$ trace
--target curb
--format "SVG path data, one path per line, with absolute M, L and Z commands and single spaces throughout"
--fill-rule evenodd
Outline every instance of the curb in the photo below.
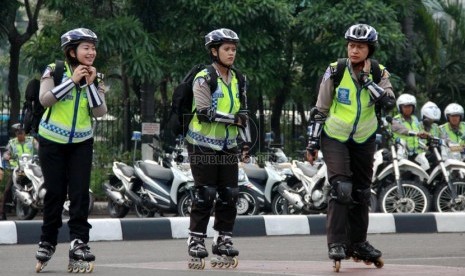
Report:
M 188 238 L 189 217 L 171 217 L 169 218 L 149 218 L 141 219 L 137 218 L 117 219 L 88 219 L 91 225 L 90 236 L 90 241 L 146 240 Z M 465 213 L 438 213 L 416 214 L 387 214 L 369 213 L 370 221 L 368 232 L 372 234 L 397 233 L 429 233 L 452 232 L 465 232 Z M 290 235 L 325 235 L 326 215 L 282 215 L 278 216 L 272 215 L 264 215 L 262 216 L 237 216 L 234 231 L 234 236 L 239 237 Z M 0 244 L 36 244 L 39 240 L 41 231 L 42 221 L 0 221 Z M 69 229 L 65 220 L 58 236 L 58 243 L 67 242 Z M 214 218 L 212 217 L 208 225 L 207 236 L 212 237 L 214 233 L 213 226 Z

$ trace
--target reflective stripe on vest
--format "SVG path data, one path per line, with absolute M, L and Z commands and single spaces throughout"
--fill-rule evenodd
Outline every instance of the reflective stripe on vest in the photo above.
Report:
M 74 88 L 63 98 L 52 106 L 47 108 L 42 117 L 39 128 L 39 135 L 49 140 L 59 143 L 78 143 L 92 138 L 93 134 L 90 112 L 86 91 Z M 66 71 L 65 69 L 62 83 L 71 77 L 71 71 L 67 63 L 65 62 Z M 54 68 L 54 63 L 48 66 Z
M 344 142 L 351 138 L 358 143 L 364 142 L 374 134 L 377 128 L 378 123 L 376 117 L 374 105 L 370 105 L 370 97 L 369 92 L 365 89 L 358 90 L 347 67 L 346 66 L 343 77 L 338 87 L 335 88 L 335 94 L 333 100 L 324 128 L 325 133 L 330 137 L 342 142 Z
M 225 149 L 230 149 L 236 147 L 237 143 L 236 139 L 238 134 L 238 127 L 233 125 L 227 126 L 226 124 L 213 122 L 211 123 L 199 121 L 196 113 L 193 117 L 189 125 L 189 129 L 186 135 L 186 141 L 192 144 L 207 147 L 219 151 Z M 229 114 L 236 114 L 240 108 L 240 102 L 238 80 L 233 70 L 232 72 L 233 76 L 230 85 L 228 86 L 224 84 L 220 77 L 217 78 L 218 85 L 216 91 L 212 95 L 212 100 L 211 107 L 213 112 L 219 112 Z M 207 73 L 207 69 L 204 69 L 196 75 L 195 80 L 200 77 L 204 77 Z M 195 104 L 195 97 L 194 99 L 194 106 Z

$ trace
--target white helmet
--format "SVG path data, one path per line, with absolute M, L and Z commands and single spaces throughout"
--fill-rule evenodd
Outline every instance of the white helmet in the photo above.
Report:
M 434 103 L 430 101 L 428 101 L 422 106 L 421 111 L 421 119 L 423 120 L 425 117 L 433 120 L 434 121 L 439 121 L 441 116 L 441 111 L 438 106 Z
M 463 120 L 464 114 L 464 110 L 462 106 L 456 103 L 451 103 L 445 108 L 444 113 L 445 118 L 448 122 L 448 116 L 451 115 L 459 115 L 461 116 L 461 120 Z
M 415 111 L 416 105 L 416 99 L 413 95 L 405 93 L 399 96 L 396 102 L 397 108 L 400 114 L 401 112 L 402 114 L 400 107 L 402 105 L 413 105 Z

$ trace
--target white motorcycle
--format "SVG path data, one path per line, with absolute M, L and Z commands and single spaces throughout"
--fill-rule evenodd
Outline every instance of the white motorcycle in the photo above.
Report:
M 434 193 L 433 197 L 434 209 L 439 212 L 461 212 L 465 211 L 465 163 L 461 161 L 449 157 L 457 153 L 449 146 L 445 145 L 441 139 L 433 137 L 428 139 L 428 143 L 430 150 L 432 150 L 437 161 L 437 165 L 432 171 L 427 181 L 427 184 Z
M 284 182 L 279 185 L 279 190 L 280 196 L 275 197 L 273 201 L 273 209 L 280 210 L 279 214 L 286 214 L 319 213 L 325 212 L 327 207 L 329 192 L 331 188 L 327 180 L 327 175 L 326 164 L 322 161 L 317 161 L 314 165 L 304 162 L 293 160 L 291 168 L 294 176 L 300 181 L 289 185 Z
M 380 211 L 386 213 L 424 213 L 429 211 L 431 203 L 431 196 L 428 190 L 423 184 L 429 176 L 422 167 L 406 158 L 406 147 L 402 140 L 398 139 L 392 140 L 392 133 L 387 132 L 391 142 L 388 150 L 380 150 L 375 153 L 375 164 L 372 182 L 372 187 L 379 196 L 378 198 Z M 386 120 L 390 123 L 393 119 L 387 116 Z

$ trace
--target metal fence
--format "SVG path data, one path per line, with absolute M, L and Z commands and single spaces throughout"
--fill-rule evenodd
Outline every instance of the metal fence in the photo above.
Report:
M 133 131 L 141 131 L 141 125 L 140 108 L 139 104 L 136 100 L 125 102 L 119 99 L 107 99 L 108 113 L 104 116 L 95 120 L 95 142 L 98 147 L 105 149 L 105 154 L 110 154 L 112 159 L 125 152 L 133 150 L 133 143 L 129 143 L 129 148 L 125 149 L 125 138 L 130 138 Z M 275 143 L 280 140 L 286 154 L 290 155 L 294 155 L 305 146 L 305 131 L 306 127 L 301 124 L 301 115 L 296 110 L 294 104 L 291 103 L 286 105 L 281 115 L 281 137 L 275 137 Z M 10 130 L 11 123 L 10 118 L 10 101 L 7 95 L 0 96 L 0 147 L 4 147 L 13 134 Z M 263 116 L 264 125 L 259 125 L 259 128 L 263 128 L 262 134 L 271 132 L 271 123 L 270 125 L 271 110 L 270 105 L 265 105 Z M 169 131 L 165 123 L 160 119 L 156 119 L 161 125 L 162 134 L 161 139 L 162 144 L 172 145 L 174 143 L 172 135 L 163 135 L 163 132 Z M 259 137 L 260 143 L 266 143 L 264 137 Z M 256 117 L 257 123 L 260 119 L 257 111 Z M 156 114 L 163 114 L 163 111 L 158 110 Z M 156 110 L 161 108 L 155 106 Z M 127 133 L 124 132 L 126 128 Z

